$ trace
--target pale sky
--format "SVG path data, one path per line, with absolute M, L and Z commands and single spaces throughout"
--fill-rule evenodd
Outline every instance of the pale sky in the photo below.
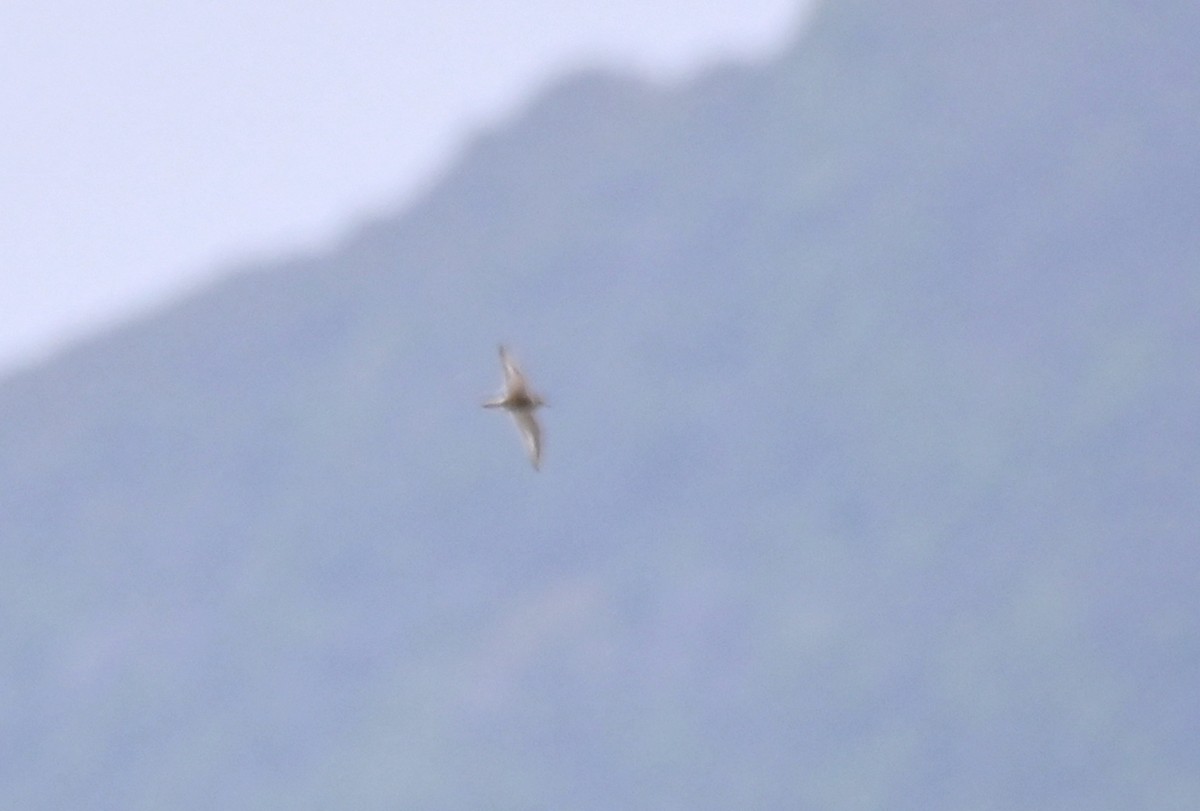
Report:
M 653 77 L 680 77 L 714 59 L 764 57 L 794 37 L 812 0 L 405 0 L 5 0 L 0 20 L 0 373 L 41 359 L 58 346 L 182 292 L 248 258 L 294 252 L 332 240 L 364 215 L 406 202 L 445 166 L 469 133 L 497 122 L 565 70 L 582 65 L 632 66 Z

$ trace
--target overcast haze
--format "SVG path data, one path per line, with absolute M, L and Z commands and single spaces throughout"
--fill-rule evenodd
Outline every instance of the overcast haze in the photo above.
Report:
M 812 0 L 618 0 L 599 5 L 587 0 L 535 0 L 470 3 L 462 14 L 434 1 L 324 0 L 299 6 L 275 0 L 245 4 L 122 2 L 8 3 L 0 39 L 0 154 L 5 155 L 0 218 L 0 372 L 38 359 L 57 346 L 250 257 L 296 251 L 329 240 L 358 216 L 400 204 L 430 179 L 471 132 L 491 124 L 571 67 L 600 64 L 625 66 L 670 79 L 718 58 L 764 56 L 791 37 Z
M 69 105 L 26 74 L 28 121 L 45 124 L 44 154 L 106 175 L 43 170 L 44 245 L 90 238 L 94 255 L 157 271 L 142 238 L 224 229 L 207 256 L 161 266 L 230 270 L 238 253 L 285 251 L 0 383 L 0 809 L 583 811 L 778 809 L 954 811 L 1200 809 L 1200 385 L 1195 358 L 1200 339 L 1200 4 L 1070 1 L 948 5 L 941 0 L 830 0 L 785 44 L 757 61 L 658 84 L 604 70 L 551 79 L 602 47 L 580 45 L 511 80 L 520 110 L 474 102 L 445 115 L 443 172 L 407 207 L 418 175 L 363 163 L 360 187 L 340 186 L 371 150 L 393 162 L 421 105 L 490 72 L 421 28 L 432 56 L 406 96 L 382 53 L 403 50 L 396 26 L 238 19 L 75 23 L 80 43 L 141 31 L 118 71 L 62 36 L 55 53 L 72 68 Z M 478 407 L 501 381 L 496 341 L 509 341 L 546 399 L 544 471 L 530 468 L 510 420 Z M 525 39 L 517 23 L 478 18 L 463 54 Z M 270 234 L 237 224 L 319 198 L 327 207 Z M 172 47 L 177 30 L 207 31 L 208 49 Z M 93 293 L 108 283 L 96 266 L 75 261 Z M 352 78 L 320 80 L 326 62 Z

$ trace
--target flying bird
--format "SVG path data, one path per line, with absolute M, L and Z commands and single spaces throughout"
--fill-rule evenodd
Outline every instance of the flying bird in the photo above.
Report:
M 486 408 L 503 408 L 511 415 L 521 435 L 522 440 L 534 469 L 539 470 L 542 449 L 541 430 L 535 416 L 536 409 L 545 404 L 541 397 L 530 388 L 524 374 L 515 360 L 503 344 L 499 348 L 499 354 L 504 374 L 504 391 L 495 399 L 482 404 Z

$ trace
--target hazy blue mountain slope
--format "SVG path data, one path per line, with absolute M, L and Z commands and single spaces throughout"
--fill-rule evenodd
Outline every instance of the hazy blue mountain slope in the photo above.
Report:
M 4 382 L 0 390 L 0 799 L 12 807 L 229 808 L 1192 808 L 1200 797 L 1199 491 L 1200 201 L 1200 12 L 1182 1 L 1151 12 L 1123 2 L 1014 3 L 991 12 L 940 2 L 831 1 L 793 48 L 760 65 L 719 67 L 679 87 L 595 73 L 569 78 L 466 147 L 459 161 L 418 205 L 364 226 L 321 254 L 264 264 Z M 499 381 L 496 341 L 511 341 L 549 400 L 545 471 L 529 471 L 511 425 L 477 405 Z

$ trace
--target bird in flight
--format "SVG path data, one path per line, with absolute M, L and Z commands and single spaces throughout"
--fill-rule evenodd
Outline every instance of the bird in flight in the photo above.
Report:
M 482 404 L 486 408 L 503 408 L 511 415 L 521 435 L 522 441 L 535 470 L 539 469 L 542 449 L 541 430 L 535 416 L 536 409 L 545 404 L 541 397 L 530 388 L 520 367 L 504 345 L 498 348 L 504 375 L 504 387 L 502 392 L 497 398 Z

